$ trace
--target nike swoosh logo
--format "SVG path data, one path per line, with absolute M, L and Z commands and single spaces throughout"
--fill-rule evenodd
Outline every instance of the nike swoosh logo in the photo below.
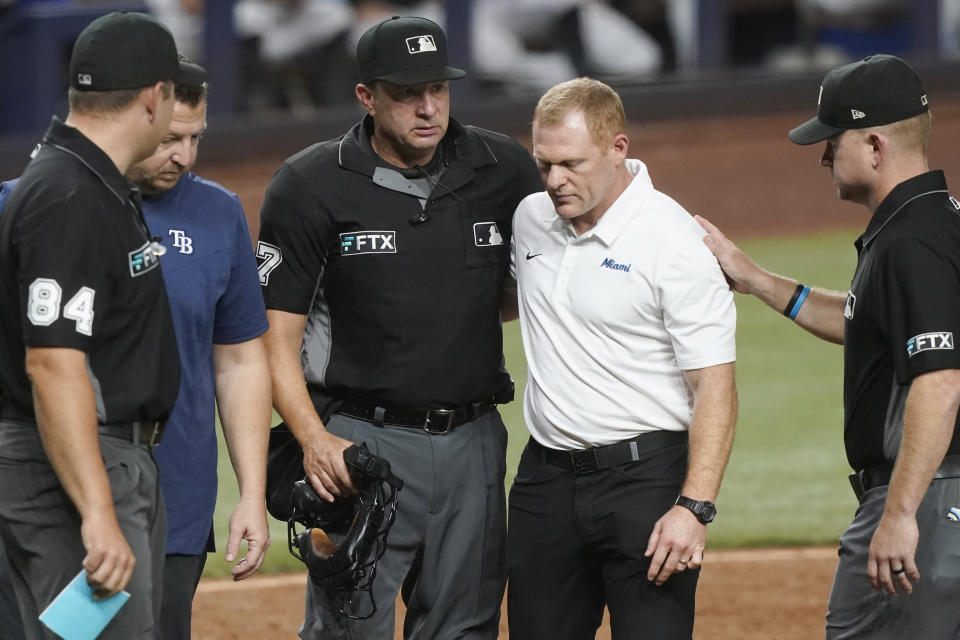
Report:
M 543 254 L 541 253 L 535 254 L 531 254 L 528 250 L 526 257 L 526 260 L 531 260 L 531 259 L 539 256 Z

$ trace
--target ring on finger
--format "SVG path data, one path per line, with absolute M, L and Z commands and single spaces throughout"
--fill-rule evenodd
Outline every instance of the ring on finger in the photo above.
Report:
M 897 575 L 901 574 L 905 572 L 905 569 L 902 565 L 900 568 L 896 569 L 891 569 L 891 574 L 893 575 Z

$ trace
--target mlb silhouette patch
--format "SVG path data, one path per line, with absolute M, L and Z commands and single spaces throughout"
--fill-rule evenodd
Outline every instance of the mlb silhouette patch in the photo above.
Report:
M 502 236 L 495 222 L 478 222 L 473 225 L 475 245 L 479 247 L 486 246 L 495 246 L 504 244 Z
M 435 52 L 437 49 L 433 36 L 429 35 L 423 35 L 407 38 L 406 41 L 409 54 L 414 54 L 428 52 Z

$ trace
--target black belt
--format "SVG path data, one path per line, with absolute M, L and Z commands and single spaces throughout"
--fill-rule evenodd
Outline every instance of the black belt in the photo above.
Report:
M 135 444 L 144 444 L 151 447 L 160 443 L 166 423 L 160 422 L 148 422 L 137 421 L 132 422 L 105 424 L 98 424 L 98 434 L 122 439 Z M 0 411 L 0 420 L 37 424 L 34 414 L 18 410 L 8 403 L 4 403 Z
M 98 424 L 98 434 L 122 439 L 136 445 L 141 444 L 152 447 L 160 443 L 164 432 L 165 422 L 148 422 L 137 421 L 124 423 Z
M 858 500 L 870 489 L 880 486 L 889 485 L 894 465 L 892 461 L 885 462 L 863 469 L 854 472 L 849 475 L 849 481 Z M 960 477 L 960 455 L 947 455 L 932 478 L 951 478 Z
M 687 442 L 687 433 L 658 430 L 644 433 L 632 439 L 608 445 L 585 449 L 568 451 L 548 448 L 531 438 L 527 446 L 541 453 L 546 463 L 573 471 L 574 475 L 583 475 L 637 461 L 642 455 L 658 449 Z
M 21 411 L 11 404 L 0 399 L 0 420 L 8 421 L 36 423 L 35 417 L 32 411 Z
M 374 423 L 378 426 L 388 425 L 423 429 L 427 433 L 442 434 L 447 433 L 458 426 L 471 421 L 489 411 L 495 404 L 491 401 L 482 401 L 459 407 L 422 410 L 397 407 L 384 407 L 374 403 L 353 399 L 349 399 L 342 402 L 336 413 Z

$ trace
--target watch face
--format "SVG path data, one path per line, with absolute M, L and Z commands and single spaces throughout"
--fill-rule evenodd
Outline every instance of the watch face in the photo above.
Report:
M 698 517 L 702 523 L 706 524 L 712 522 L 716 515 L 716 508 L 714 504 L 710 502 L 703 502 L 701 512 Z

